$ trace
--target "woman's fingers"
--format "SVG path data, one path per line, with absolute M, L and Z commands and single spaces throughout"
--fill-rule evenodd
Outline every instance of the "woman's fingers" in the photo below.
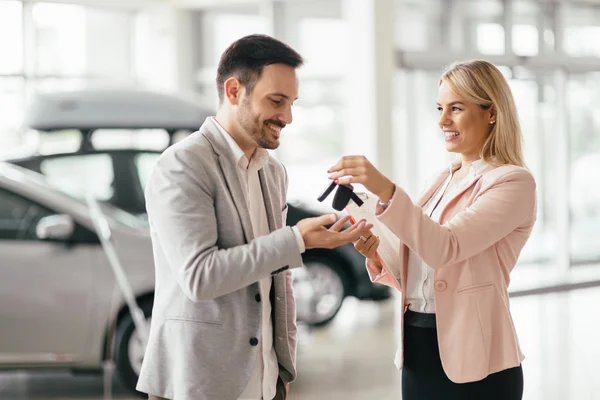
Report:
M 360 252 L 361 254 L 367 258 L 371 258 L 375 253 L 379 245 L 380 240 L 377 236 L 370 234 L 372 235 L 365 237 L 366 241 L 361 238 L 357 241 L 353 243 L 356 250 Z

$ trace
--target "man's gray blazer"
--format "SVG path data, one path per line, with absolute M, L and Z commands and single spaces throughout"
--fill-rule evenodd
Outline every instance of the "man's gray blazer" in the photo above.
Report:
M 293 229 L 285 226 L 287 177 L 284 167 L 270 156 L 259 173 L 271 234 L 254 238 L 245 196 L 236 169 L 236 161 L 227 143 L 210 117 L 197 132 L 167 149 L 158 161 L 145 190 L 147 210 L 150 223 L 155 263 L 156 287 L 150 335 L 137 387 L 139 391 L 176 400 L 236 400 L 248 383 L 259 354 L 256 340 L 260 339 L 261 301 L 258 282 L 262 278 L 273 276 L 271 296 L 274 342 L 282 380 L 287 383 L 295 379 L 296 336 L 295 309 L 290 268 L 301 266 L 301 257 Z

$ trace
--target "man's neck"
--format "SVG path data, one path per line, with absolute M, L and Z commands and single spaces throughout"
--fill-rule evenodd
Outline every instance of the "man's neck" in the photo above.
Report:
M 245 139 L 244 135 L 240 133 L 240 130 L 236 129 L 236 125 L 234 121 L 230 118 L 226 116 L 219 112 L 216 113 L 215 119 L 221 126 L 233 139 L 242 150 L 248 159 L 251 160 L 256 151 L 257 146 Z

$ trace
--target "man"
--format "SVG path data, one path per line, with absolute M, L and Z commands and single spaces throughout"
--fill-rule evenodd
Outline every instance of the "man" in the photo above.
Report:
M 231 400 L 286 399 L 285 383 L 295 380 L 296 330 L 291 268 L 302 267 L 301 253 L 307 248 L 322 247 L 331 248 L 356 240 L 372 227 L 362 222 L 341 232 L 346 217 L 335 222 L 334 214 L 302 220 L 294 227 L 285 227 L 287 178 L 284 167 L 269 155 L 266 149 L 277 149 L 282 128 L 292 122 L 291 108 L 298 94 L 296 68 L 302 65 L 302 57 L 288 46 L 268 36 L 252 35 L 236 41 L 223 53 L 218 68 L 217 77 L 220 105 L 216 117 L 208 118 L 199 131 L 166 150 L 157 163 L 146 189 L 147 210 L 151 227 L 156 273 L 155 299 L 149 340 L 138 384 L 138 390 L 149 394 L 150 398 L 182 400 Z M 324 227 L 335 223 L 329 230 Z

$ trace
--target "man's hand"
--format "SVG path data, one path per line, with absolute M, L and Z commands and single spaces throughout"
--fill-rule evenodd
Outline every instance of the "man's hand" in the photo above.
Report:
M 362 236 L 369 235 L 373 224 L 368 224 L 363 220 L 353 225 L 348 229 L 341 231 L 342 227 L 350 220 L 350 216 L 346 216 L 340 219 L 336 222 L 337 218 L 335 214 L 329 214 L 318 217 L 303 219 L 296 225 L 302 235 L 306 249 L 315 248 L 324 248 L 331 249 L 349 243 L 357 241 Z M 333 224 L 328 230 L 325 226 Z

